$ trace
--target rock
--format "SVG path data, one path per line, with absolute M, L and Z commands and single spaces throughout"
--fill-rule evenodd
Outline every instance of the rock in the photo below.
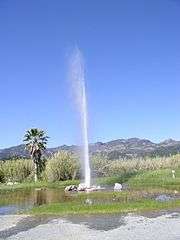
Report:
M 129 185 L 126 183 L 122 183 L 122 190 L 128 190 L 129 189 Z
M 75 185 L 70 185 L 66 187 L 65 190 L 66 191 L 77 191 L 77 186 Z
M 35 191 L 39 191 L 46 190 L 45 188 L 35 188 Z
M 89 205 L 93 205 L 91 204 L 93 203 L 91 199 L 86 199 L 85 203 Z
M 122 184 L 118 183 L 115 183 L 114 187 L 114 191 L 122 191 Z
M 17 185 L 18 183 L 19 182 L 14 182 L 10 181 L 10 178 L 6 184 L 7 185 L 12 186 L 13 185 Z
M 77 189 L 79 191 L 86 191 L 87 187 L 85 184 L 86 183 L 80 183 Z
M 157 201 L 161 202 L 165 202 L 169 201 L 174 200 L 174 198 L 165 194 L 163 194 L 158 196 L 154 199 Z
M 172 178 L 175 179 L 175 170 L 172 170 Z
M 91 192 L 98 191 L 100 189 L 95 186 L 91 186 L 93 187 L 87 188 L 84 190 L 87 192 Z
M 13 182 L 7 182 L 8 187 L 9 186 L 12 186 L 13 184 Z

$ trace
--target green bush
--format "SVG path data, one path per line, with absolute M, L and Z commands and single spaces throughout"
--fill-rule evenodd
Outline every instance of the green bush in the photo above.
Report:
M 21 182 L 28 179 L 31 179 L 33 175 L 33 165 L 31 160 L 21 159 L 17 159 L 19 160 L 9 160 L 0 163 L 0 182 L 6 182 L 10 181 L 15 182 Z
M 47 180 L 52 182 L 57 181 L 65 180 L 74 179 L 78 178 L 80 174 L 80 165 L 78 159 L 75 155 L 65 151 L 60 151 L 56 153 L 52 156 L 52 157 L 48 159 L 45 172 L 45 177 Z

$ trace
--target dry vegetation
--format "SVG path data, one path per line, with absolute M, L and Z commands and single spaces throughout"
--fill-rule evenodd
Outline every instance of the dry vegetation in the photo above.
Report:
M 107 160 L 106 158 L 99 155 L 93 157 L 91 163 L 92 161 L 92 167 L 94 177 L 106 177 L 130 175 L 136 174 L 139 172 L 151 170 L 170 169 L 176 169 L 180 167 L 180 154 L 167 157 L 145 158 L 136 158 L 129 160 Z M 64 151 L 62 151 L 55 154 L 51 157 L 47 159 L 46 163 L 46 167 L 42 174 L 41 179 L 50 182 L 62 181 L 63 180 L 79 179 L 80 175 L 80 166 L 78 158 L 74 155 Z M 33 165 L 31 160 L 22 159 L 13 160 L 3 161 L 0 162 L 0 182 L 5 182 L 9 181 L 18 182 L 33 181 Z

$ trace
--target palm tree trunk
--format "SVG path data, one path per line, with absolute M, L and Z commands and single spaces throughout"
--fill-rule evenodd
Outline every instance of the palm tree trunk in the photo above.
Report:
M 34 164 L 34 181 L 37 182 L 38 178 L 37 169 L 38 171 L 37 166 L 37 164 L 34 158 L 33 153 L 31 156 L 31 159 Z
M 34 174 L 34 180 L 36 183 L 38 179 L 37 174 L 38 176 L 37 171 L 37 164 L 35 162 L 34 167 L 34 171 L 35 169 Z

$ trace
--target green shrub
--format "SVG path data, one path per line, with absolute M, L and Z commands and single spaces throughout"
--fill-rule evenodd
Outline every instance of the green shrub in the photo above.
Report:
M 65 151 L 60 151 L 56 153 L 52 156 L 52 157 L 48 159 L 45 172 L 45 176 L 48 181 L 53 181 L 51 182 L 57 181 L 73 179 L 79 177 L 80 171 L 80 165 L 78 159 L 75 155 Z
M 30 179 L 32 178 L 33 170 L 33 165 L 31 160 L 21 159 L 17 159 L 19 160 L 9 160 L 0 163 L 0 182 L 6 182 L 10 181 L 15 182 L 21 182 L 25 180 Z

